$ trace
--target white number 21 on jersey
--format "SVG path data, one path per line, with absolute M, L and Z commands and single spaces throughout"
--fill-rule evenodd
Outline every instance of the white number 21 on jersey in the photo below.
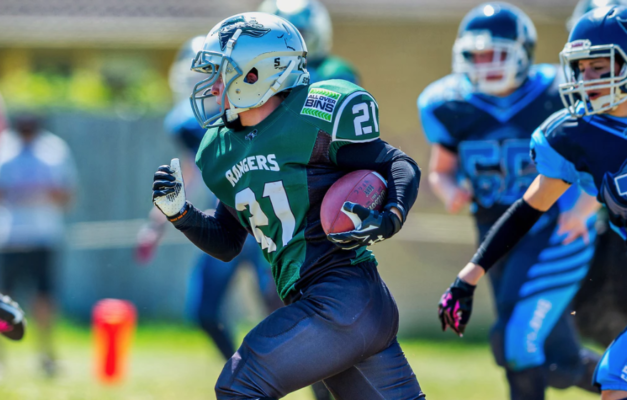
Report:
M 379 128 L 377 118 L 375 106 L 374 102 L 365 102 L 357 104 L 352 107 L 352 112 L 354 115 L 359 114 L 354 120 L 355 135 L 360 136 L 365 134 L 369 134 L 373 132 L 373 127 L 368 125 L 367 126 L 363 126 L 364 123 L 369 123 L 371 118 L 373 123 L 375 132 L 379 132 Z M 371 109 L 371 114 L 370 112 L 369 108 Z
M 267 216 L 263 211 L 256 198 L 255 194 L 249 187 L 236 194 L 235 199 L 236 207 L 237 211 L 243 211 L 248 207 L 251 214 L 249 218 L 251 229 L 257 242 L 261 244 L 262 250 L 266 250 L 270 253 L 276 251 L 276 245 L 272 238 L 265 236 L 259 227 L 268 225 L 269 221 Z M 291 210 L 285 189 L 281 180 L 274 182 L 269 182 L 264 185 L 263 197 L 269 198 L 273 208 L 274 213 L 281 223 L 282 229 L 282 245 L 285 246 L 293 237 L 295 226 L 295 218 Z

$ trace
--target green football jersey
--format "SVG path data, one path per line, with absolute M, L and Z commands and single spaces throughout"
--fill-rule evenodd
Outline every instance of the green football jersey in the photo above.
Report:
M 353 66 L 342 58 L 334 56 L 329 56 L 319 61 L 308 62 L 307 69 L 310 74 L 310 82 L 314 83 L 332 79 L 342 79 L 359 85 L 359 78 L 358 74 Z
M 378 106 L 373 97 L 361 87 L 342 80 L 332 80 L 295 88 L 276 110 L 258 125 L 235 132 L 223 126 L 212 127 L 205 134 L 196 157 L 196 162 L 208 187 L 255 238 L 270 264 L 280 297 L 284 299 L 299 281 L 305 281 L 322 270 L 343 264 L 374 260 L 373 255 L 364 247 L 351 251 L 342 250 L 327 240 L 320 223 L 320 206 L 327 189 L 338 179 L 348 172 L 336 166 L 337 149 L 346 144 L 373 141 L 379 137 Z

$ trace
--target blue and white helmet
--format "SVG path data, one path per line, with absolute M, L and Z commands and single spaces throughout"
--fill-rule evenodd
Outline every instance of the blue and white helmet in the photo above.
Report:
M 188 99 L 194 87 L 203 77 L 203 76 L 191 70 L 190 65 L 191 61 L 195 58 L 198 51 L 202 50 L 204 42 L 205 36 L 196 36 L 183 44 L 179 50 L 176 57 L 169 70 L 169 84 L 176 104 L 183 100 Z
M 204 42 L 203 49 L 198 52 L 192 63 L 193 70 L 210 76 L 195 85 L 191 98 L 192 107 L 199 122 L 205 129 L 224 116 L 229 121 L 236 121 L 239 113 L 262 106 L 274 95 L 297 86 L 309 84 L 309 74 L 306 69 L 307 48 L 301 34 L 291 23 L 280 17 L 264 13 L 251 12 L 236 15 L 220 22 L 209 32 Z M 224 83 L 221 104 L 225 105 L 227 96 L 231 107 L 212 114 L 210 102 L 215 101 L 211 92 L 212 85 L 221 77 Z M 247 81 L 248 72 L 254 72 L 258 78 L 255 82 Z
M 477 92 L 491 94 L 498 94 L 517 88 L 525 81 L 533 61 L 537 35 L 535 27 L 530 19 L 523 11 L 509 4 L 500 2 L 490 2 L 478 6 L 470 11 L 461 22 L 453 49 L 453 72 L 467 75 Z M 474 62 L 473 53 L 493 50 L 493 57 L 492 62 L 478 64 Z
M 570 32 L 579 19 L 585 14 L 597 8 L 612 6 L 627 6 L 627 0 L 580 0 L 576 6 L 571 17 L 567 20 L 566 25 L 567 30 Z
M 319 61 L 327 57 L 330 52 L 332 44 L 332 23 L 328 12 L 325 6 L 317 0 L 266 0 L 259 6 L 259 11 L 276 15 L 285 19 L 292 23 L 299 31 L 305 40 L 308 51 L 307 59 L 311 62 Z
M 564 48 L 560 54 L 560 61 L 565 73 L 566 83 L 560 85 L 559 89 L 562 100 L 565 106 L 574 117 L 603 113 L 612 109 L 627 100 L 627 24 L 627 7 L 615 7 L 596 8 L 581 17 L 574 27 Z M 578 69 L 578 60 L 593 58 L 610 58 L 611 71 L 598 79 L 584 81 Z M 610 94 L 591 100 L 586 92 L 610 88 Z

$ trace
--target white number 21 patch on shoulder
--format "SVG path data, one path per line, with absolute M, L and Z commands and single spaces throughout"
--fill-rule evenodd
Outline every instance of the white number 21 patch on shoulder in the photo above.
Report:
M 301 112 L 302 115 L 307 115 L 324 120 L 331 123 L 335 108 L 341 96 L 341 94 L 326 89 L 314 88 L 310 88 L 307 98 Z

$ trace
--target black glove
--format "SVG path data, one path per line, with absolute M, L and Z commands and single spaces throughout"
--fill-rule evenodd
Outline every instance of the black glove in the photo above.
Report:
M 24 313 L 18 304 L 8 296 L 0 294 L 0 333 L 12 340 L 21 340 L 24 334 L 26 322 L 25 320 Z
M 442 330 L 445 331 L 448 326 L 461 337 L 470 318 L 472 310 L 473 296 L 476 286 L 471 285 L 457 278 L 453 284 L 447 289 L 441 298 L 438 307 L 438 316 L 441 322 Z
M 371 245 L 389 238 L 398 232 L 401 228 L 402 223 L 396 214 L 386 209 L 380 212 L 374 210 L 370 210 L 358 204 L 350 202 L 345 202 L 342 208 L 343 212 L 350 217 L 357 229 L 347 232 L 329 234 L 327 238 L 339 247 L 345 250 L 351 250 L 359 247 Z

